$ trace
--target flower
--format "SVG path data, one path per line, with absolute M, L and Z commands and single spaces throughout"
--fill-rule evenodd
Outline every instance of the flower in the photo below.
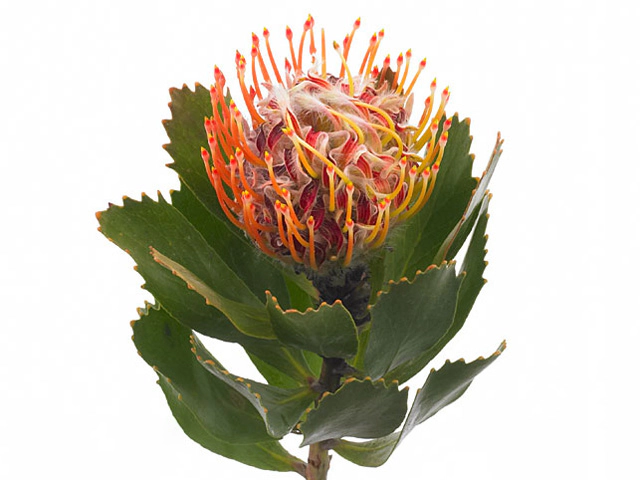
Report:
M 313 18 L 308 16 L 296 51 L 291 28 L 285 29 L 290 51 L 282 71 L 277 65 L 269 42 L 270 34 L 266 27 L 263 32 L 264 47 L 256 34 L 252 34 L 251 67 L 243 55 L 236 53 L 237 78 L 250 118 L 245 119 L 232 99 L 223 92 L 227 81 L 218 67 L 214 69 L 215 83 L 211 88 L 212 115 L 204 120 L 209 145 L 201 150 L 207 173 L 216 192 L 221 208 L 232 223 L 243 230 L 264 253 L 285 261 L 301 263 L 316 271 L 330 261 L 346 267 L 359 255 L 383 245 L 392 227 L 416 214 L 427 202 L 434 186 L 447 141 L 451 119 L 445 120 L 444 109 L 449 97 L 448 87 L 442 92 L 438 109 L 434 108 L 436 81 L 431 82 L 431 92 L 417 125 L 408 125 L 413 103 L 413 89 L 427 61 L 423 59 L 409 81 L 411 50 L 397 56 L 396 71 L 392 70 L 389 56 L 377 67 L 376 58 L 385 30 L 372 34 L 363 59 L 349 63 L 352 43 L 360 24 L 359 18 L 342 44 L 332 43 L 341 65 L 339 74 L 333 75 L 327 72 L 327 48 L 323 28 L 317 50 Z M 309 70 L 303 70 L 304 60 L 311 59 Z

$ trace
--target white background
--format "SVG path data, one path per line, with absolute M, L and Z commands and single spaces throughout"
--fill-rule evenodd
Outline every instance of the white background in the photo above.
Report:
M 638 145 L 638 61 L 640 4 L 633 1 L 429 1 L 209 2 L 64 1 L 0 3 L 0 280 L 0 476 L 9 479 L 166 479 L 297 478 L 294 474 L 262 472 L 209 453 L 185 437 L 171 417 L 152 370 L 135 354 L 129 324 L 146 298 L 130 258 L 98 233 L 94 213 L 125 194 L 133 197 L 177 187 L 177 176 L 163 165 L 171 160 L 161 147 L 167 140 L 160 120 L 168 117 L 168 87 L 212 82 L 216 62 L 232 80 L 235 48 L 249 53 L 250 33 L 268 26 L 275 40 L 288 22 L 298 33 L 309 11 L 332 39 L 340 41 L 362 15 L 361 46 L 375 30 L 386 28 L 381 51 L 394 56 L 412 46 L 414 58 L 429 57 L 420 94 L 434 75 L 453 91 L 448 111 L 471 117 L 477 173 L 482 171 L 499 129 L 506 140 L 502 159 L 493 181 L 487 283 L 465 328 L 434 363 L 491 353 L 504 337 L 509 345 L 504 355 L 477 379 L 463 398 L 415 430 L 384 467 L 366 471 L 335 456 L 329 478 L 345 479 L 361 473 L 372 479 L 570 479 L 638 479 L 638 384 L 639 308 Z M 238 353 L 223 348 L 214 352 L 241 374 L 252 376 L 249 366 L 233 358 Z

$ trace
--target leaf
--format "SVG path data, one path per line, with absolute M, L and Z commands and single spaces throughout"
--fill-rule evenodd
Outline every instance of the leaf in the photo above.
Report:
M 167 303 L 174 304 L 179 301 L 186 306 L 194 302 L 197 297 L 187 294 L 187 288 L 177 288 L 176 282 L 168 280 L 164 269 L 155 263 L 149 252 L 149 247 L 153 246 L 175 262 L 184 266 L 211 288 L 221 297 L 233 302 L 241 303 L 251 307 L 264 308 L 264 306 L 234 272 L 179 211 L 167 203 L 160 194 L 158 203 L 144 195 L 140 203 L 125 197 L 122 207 L 113 206 L 99 215 L 103 233 L 131 255 L 139 266 L 138 272 L 146 279 L 148 289 L 162 304 Z M 224 334 L 230 334 L 232 330 L 223 326 Z M 188 298 L 181 298 L 176 295 L 181 295 Z
M 357 328 L 349 312 L 338 299 L 332 306 L 324 302 L 316 310 L 309 308 L 303 313 L 296 310 L 289 310 L 283 311 L 278 304 L 276 298 L 267 291 L 267 308 L 275 333 L 280 341 L 287 345 L 312 352 L 325 357 L 346 358 L 353 356 L 357 352 L 358 346 Z
M 251 403 L 222 381 L 203 368 L 191 351 L 190 337 L 193 332 L 177 322 L 162 310 L 148 308 L 140 320 L 133 323 L 135 345 L 143 359 L 180 394 L 180 399 L 210 434 L 227 443 L 240 444 L 263 442 L 271 439 L 265 428 L 263 419 Z
M 369 379 L 361 380 L 351 377 L 334 393 L 326 393 L 319 402 L 317 407 L 310 411 L 306 419 L 301 425 L 300 429 L 304 435 L 303 446 L 331 439 L 338 439 L 345 436 L 349 436 L 361 438 L 375 438 L 384 436 L 394 431 L 402 422 L 406 414 L 408 389 L 399 391 L 396 382 L 387 387 L 383 381 L 373 382 Z
M 494 354 L 486 359 L 482 357 L 468 364 L 462 360 L 452 363 L 448 361 L 440 370 L 432 370 L 425 383 L 418 392 L 401 431 L 392 434 L 385 437 L 366 442 L 353 442 L 341 439 L 333 449 L 345 459 L 362 466 L 377 467 L 385 463 L 396 448 L 416 426 L 422 423 L 462 396 L 477 375 L 490 365 L 507 348 L 504 341 Z
M 152 247 L 151 252 L 154 259 L 184 281 L 189 289 L 196 291 L 205 299 L 207 304 L 215 307 L 226 315 L 238 330 L 247 335 L 267 339 L 276 338 L 269 320 L 268 314 L 264 306 L 256 306 L 240 302 L 233 301 L 221 295 L 215 290 L 182 265 L 159 252 Z
M 260 469 L 284 472 L 296 471 L 302 474 L 305 469 L 305 462 L 293 456 L 283 448 L 279 442 L 274 440 L 250 444 L 233 444 L 222 441 L 213 435 L 202 425 L 197 417 L 181 399 L 181 395 L 164 377 L 160 376 L 159 383 L 167 399 L 169 406 L 174 417 L 184 432 L 193 440 L 208 450 L 223 456 Z
M 501 149 L 503 142 L 499 133 L 498 134 L 497 141 L 487 166 L 481 177 L 478 187 L 475 189 L 463 216 L 459 223 L 449 235 L 436 256 L 435 261 L 437 263 L 445 260 L 449 260 L 453 259 L 464 243 L 467 237 L 475 225 L 478 214 L 486 197 L 488 196 L 488 185 L 502 153 Z
M 141 203 L 125 197 L 122 207 L 111 205 L 107 211 L 98 214 L 102 233 L 132 256 L 137 264 L 136 270 L 146 279 L 145 287 L 172 317 L 188 327 L 206 335 L 226 341 L 239 343 L 250 353 L 258 356 L 265 362 L 292 379 L 298 384 L 303 385 L 307 383 L 307 377 L 314 376 L 301 352 L 288 349 L 278 341 L 266 340 L 248 336 L 238 331 L 222 312 L 206 304 L 198 293 L 188 289 L 184 281 L 174 275 L 167 269 L 156 262 L 150 254 L 149 245 L 154 245 L 166 252 L 179 247 L 187 240 L 186 235 L 199 235 L 182 214 L 160 197 L 160 201 L 156 202 L 144 194 Z M 169 238 L 170 232 L 176 232 L 173 238 Z
M 450 264 L 432 268 L 418 274 L 412 283 L 405 278 L 391 285 L 388 291 L 380 294 L 378 302 L 371 308 L 371 328 L 364 360 L 365 372 L 375 379 L 382 377 L 388 372 L 417 357 L 435 345 L 448 331 L 454 320 L 457 295 L 462 279 L 456 276 L 454 266 Z M 385 376 L 389 380 L 395 377 Z
M 462 265 L 462 272 L 460 276 L 462 280 L 457 299 L 455 316 L 452 326 L 442 338 L 433 346 L 417 357 L 389 373 L 389 377 L 396 379 L 402 384 L 423 369 L 444 347 L 458 332 L 462 327 L 485 281 L 482 276 L 486 266 L 485 257 L 485 249 L 487 238 L 485 234 L 489 216 L 487 212 L 490 197 L 486 195 L 479 207 L 480 211 L 475 229 Z
M 449 234 L 463 215 L 478 181 L 472 177 L 473 156 L 469 154 L 471 143 L 468 119 L 460 122 L 456 113 L 452 119 L 448 141 L 432 195 L 424 207 L 413 217 L 404 224 L 397 227 L 387 243 L 387 250 L 380 254 L 383 258 L 375 261 L 371 272 L 373 285 L 383 286 L 390 280 L 396 281 L 405 276 L 412 280 L 418 270 L 423 271 L 434 262 L 437 253 Z
M 317 395 L 309 386 L 290 389 L 285 389 L 263 384 L 252 380 L 248 380 L 229 373 L 205 348 L 196 337 L 192 337 L 192 344 L 195 349 L 196 358 L 203 365 L 205 369 L 224 382 L 252 403 L 264 420 L 267 429 L 270 435 L 276 438 L 281 438 L 292 430 Z

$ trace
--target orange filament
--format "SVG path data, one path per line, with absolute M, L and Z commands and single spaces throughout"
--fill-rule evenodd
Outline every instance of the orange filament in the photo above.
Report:
M 335 170 L 333 166 L 327 166 L 327 173 L 329 184 L 329 212 L 335 212 Z
M 272 84 L 270 77 L 260 50 L 259 43 L 259 39 L 257 35 L 253 32 L 252 37 L 253 46 L 255 46 L 257 57 L 260 67 L 262 75 L 265 81 Z M 253 54 L 253 49 L 252 52 Z
M 417 71 L 415 74 L 404 95 L 408 98 L 414 87 L 416 82 L 422 71 L 426 66 L 426 58 L 424 58 L 420 63 Z
M 381 30 L 378 34 L 374 45 L 373 46 L 369 59 L 366 70 L 364 73 L 365 77 L 369 76 L 380 44 L 384 36 L 384 30 Z
M 347 267 L 350 263 L 352 258 L 354 243 L 354 221 L 350 219 L 346 222 L 346 226 L 348 234 L 347 249 L 346 254 L 344 260 L 343 266 Z
M 403 55 L 404 54 L 400 53 L 397 59 L 397 67 L 392 84 L 391 88 L 394 89 L 396 88 L 401 67 L 403 63 Z
M 268 29 L 264 28 L 263 33 L 263 37 L 265 38 L 265 42 L 269 59 L 275 75 L 276 79 L 279 84 L 283 85 L 282 79 L 273 55 L 271 47 L 270 48 L 269 37 L 270 35 Z
M 352 75 L 348 66 L 345 58 L 340 50 L 339 44 L 334 41 L 334 48 L 340 57 L 343 67 L 347 74 L 348 79 L 349 91 L 349 96 L 354 97 L 354 84 Z
M 237 184 L 236 175 L 238 164 L 237 160 L 232 156 L 229 162 L 230 176 L 230 180 L 229 184 L 231 188 L 235 198 L 237 199 L 241 198 L 242 193 L 240 191 Z
M 378 34 L 374 33 L 371 38 L 369 44 L 362 61 L 359 71 L 359 75 L 363 75 L 369 57 L 372 52 L 374 46 L 377 41 L 377 35 Z
M 353 198 L 354 189 L 355 190 L 353 182 L 349 182 L 346 187 L 347 196 L 347 200 L 346 213 L 345 222 L 349 222 L 352 218 Z
M 390 57 L 388 54 L 383 61 L 383 66 L 382 70 L 380 74 L 380 84 L 382 85 L 383 82 L 385 82 L 385 76 L 388 69 L 390 65 Z
M 401 171 L 397 186 L 396 187 L 391 193 L 388 198 L 391 200 L 395 198 L 400 192 L 404 184 L 405 173 L 406 169 L 407 162 L 406 157 L 403 157 L 400 162 Z
M 430 197 L 433 191 L 435 184 L 438 172 L 439 172 L 439 165 L 437 164 L 431 168 L 430 184 L 428 189 L 424 197 L 421 201 L 419 208 L 420 209 L 426 204 Z
M 301 74 L 302 68 L 303 48 L 305 39 L 307 32 L 312 28 L 313 20 L 310 14 L 304 24 L 303 31 L 301 37 L 298 52 L 298 65 L 297 72 Z
M 265 162 L 267 165 L 268 170 L 270 179 L 273 187 L 278 195 L 284 198 L 284 192 L 277 182 L 274 172 L 273 167 L 273 160 L 271 155 L 269 152 L 265 152 Z
M 326 53 L 325 32 L 323 27 L 321 30 L 321 74 L 322 78 L 326 78 Z
M 295 245 L 292 233 L 292 228 L 289 227 L 287 231 L 287 235 L 288 247 L 292 257 L 295 262 L 299 263 L 303 263 L 302 259 L 299 256 L 295 248 Z
M 372 248 L 377 248 L 382 245 L 387 235 L 389 227 L 390 219 L 390 201 L 388 201 L 386 207 L 384 211 L 384 218 L 382 230 L 377 240 L 373 243 Z
M 421 173 L 427 165 L 430 165 L 433 158 L 434 151 L 435 147 L 435 142 L 431 141 L 427 144 L 427 151 L 425 154 L 424 159 L 418 173 Z M 437 133 L 438 128 L 438 124 L 435 119 L 434 119 L 428 132 L 425 132 L 424 138 L 428 136 L 430 138 L 434 137 Z M 418 148 L 422 148 L 421 146 Z
M 294 133 L 290 127 L 286 127 L 281 130 L 293 141 L 295 147 L 298 154 L 298 159 L 304 168 L 311 177 L 316 179 L 320 176 L 313 170 L 300 145 L 300 140 Z
M 298 137 L 297 138 L 297 142 L 298 142 L 307 149 L 316 155 L 327 167 L 331 167 L 335 169 L 337 175 L 345 182 L 349 182 L 350 180 L 346 174 L 326 157 L 316 149 L 309 144 L 305 141 Z
M 421 207 L 423 203 L 423 199 L 425 198 L 427 190 L 427 186 L 429 182 L 430 174 L 430 169 L 428 168 L 422 172 L 422 187 L 419 195 L 417 199 L 410 209 L 406 211 L 399 216 L 400 220 L 405 220 L 409 218 L 415 214 Z
M 283 214 L 282 210 L 287 208 L 277 199 L 275 203 L 275 208 L 277 216 L 277 223 L 279 236 L 284 246 L 288 248 L 288 244 L 284 229 L 283 220 Z
M 246 60 L 241 56 L 238 63 L 237 70 L 237 75 L 240 85 L 242 94 L 246 105 L 249 111 L 253 121 L 256 126 L 264 122 L 264 119 L 260 116 L 255 108 L 253 101 L 247 89 L 244 79 L 244 75 L 246 68 Z
M 256 66 L 256 58 L 258 54 L 258 49 L 254 44 L 251 51 L 252 61 L 252 77 L 256 94 L 261 101 L 262 97 L 263 99 L 261 91 L 259 87 L 259 82 L 257 77 Z
M 299 68 L 297 64 L 292 40 L 293 36 L 292 30 L 288 25 L 286 28 L 286 37 L 288 41 L 290 49 L 291 60 L 292 62 L 294 71 L 297 72 Z
M 304 230 L 305 226 L 300 222 L 296 214 L 291 200 L 291 196 L 290 192 L 286 189 L 282 189 L 284 199 L 288 207 L 287 213 L 286 217 L 291 219 L 297 229 Z
M 396 93 L 400 93 L 406 81 L 410 65 L 410 63 L 412 55 L 411 49 L 409 49 L 406 53 L 406 57 L 407 61 L 405 67 L 402 78 L 399 84 L 396 89 Z
M 237 204 L 228 198 L 225 191 L 220 183 L 220 178 L 217 171 L 214 167 L 211 171 L 211 175 L 213 178 L 213 185 L 216 192 L 219 203 L 223 211 L 229 220 L 237 227 L 244 230 L 244 227 L 230 211 L 228 203 L 230 203 L 234 208 L 239 208 Z
M 378 205 L 378 215 L 375 224 L 368 237 L 363 241 L 366 243 L 372 242 L 377 235 L 380 229 L 385 210 L 388 206 L 387 200 L 383 199 Z
M 345 62 L 348 58 L 348 57 L 351 46 L 355 33 L 358 29 L 360 26 L 361 20 L 359 17 L 354 23 L 351 33 L 347 37 L 348 39 L 344 49 L 344 54 Z M 341 78 L 344 74 L 344 68 L 343 66 L 340 73 Z
M 391 218 L 396 216 L 405 211 L 412 197 L 415 184 L 415 179 L 417 174 L 417 170 L 418 170 L 416 165 L 413 165 L 409 171 L 409 178 L 410 178 L 408 190 L 405 197 L 402 202 L 391 214 Z
M 293 220 L 291 216 L 291 209 L 285 209 L 285 218 L 287 225 L 288 233 L 293 234 L 300 244 L 307 248 L 309 247 L 309 243 L 300 235 L 299 228 L 295 225 Z M 302 230 L 306 227 L 302 226 Z M 294 242 L 289 242 L 292 243 Z
M 245 173 L 244 168 L 244 155 L 240 149 L 236 147 L 236 158 L 238 162 L 238 167 L 240 180 L 243 186 L 255 199 L 259 201 L 263 201 L 264 197 L 253 190 L 248 183 Z
M 314 220 L 313 216 L 309 216 L 307 220 L 307 226 L 309 238 L 308 245 L 309 243 L 309 259 L 311 267 L 315 270 L 317 270 L 316 259 L 315 255 L 314 234 Z

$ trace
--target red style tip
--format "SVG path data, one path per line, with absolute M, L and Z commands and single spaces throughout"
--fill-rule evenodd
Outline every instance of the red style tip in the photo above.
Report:
M 293 33 L 290 27 L 288 25 L 286 28 L 286 36 L 287 40 L 292 40 L 293 34 Z
M 407 60 L 408 58 L 409 60 L 412 56 L 412 50 L 410 49 L 408 49 L 406 53 Z
M 419 67 L 421 69 L 422 69 L 426 67 L 427 60 L 426 57 L 420 62 Z
M 359 16 L 354 23 L 354 29 L 356 29 L 360 27 L 361 23 L 361 19 Z
M 389 67 L 391 62 L 390 57 L 390 55 L 387 55 L 384 60 L 383 63 L 383 67 Z
M 253 43 L 251 50 L 251 56 L 253 57 L 257 57 L 258 53 L 258 48 L 255 43 L 254 45 Z
M 378 38 L 379 36 L 380 40 L 384 37 L 385 34 L 384 29 L 381 29 L 378 33 Z
M 397 64 L 398 66 L 402 65 L 403 61 L 404 61 L 404 57 L 402 53 L 401 52 L 397 58 Z
M 371 38 L 370 41 L 370 45 L 373 46 L 374 46 L 377 41 L 377 35 L 378 34 L 374 33 Z
M 312 17 L 310 14 L 304 24 L 304 30 L 306 31 L 310 30 L 313 26 L 314 22 Z
M 252 33 L 252 42 L 254 46 L 258 46 L 259 44 L 259 37 L 254 33 Z
M 264 38 L 268 38 L 270 35 L 270 34 L 269 30 L 265 27 L 263 30 L 263 36 Z

